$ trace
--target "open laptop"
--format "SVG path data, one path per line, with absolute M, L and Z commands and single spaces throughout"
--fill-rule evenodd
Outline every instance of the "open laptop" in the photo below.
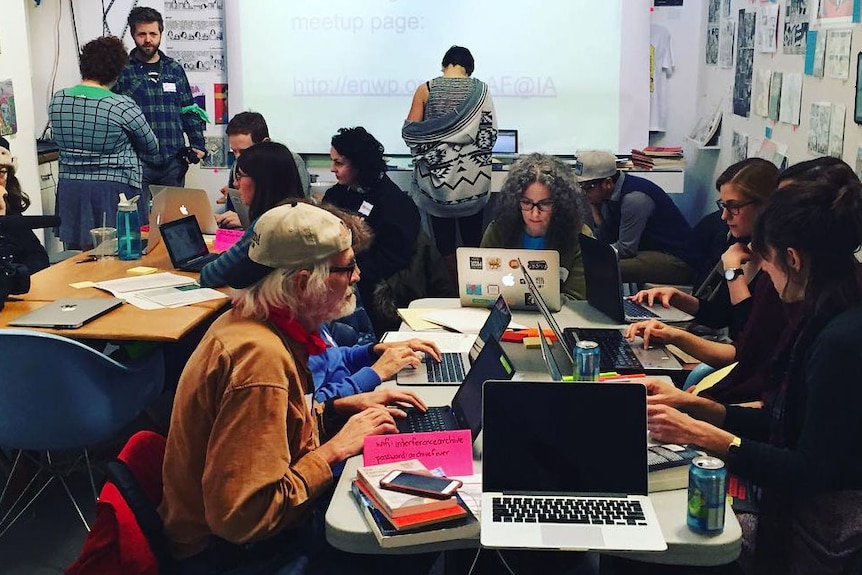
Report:
M 537 324 L 540 341 L 541 353 L 547 369 L 552 381 L 563 382 L 563 375 L 559 366 L 554 356 L 549 342 L 540 323 Z
M 504 164 L 512 163 L 518 158 L 518 130 L 510 129 L 499 129 L 497 132 L 497 138 L 491 152 L 493 158 Z
M 124 301 L 117 298 L 95 297 L 93 298 L 69 298 L 57 300 L 7 323 L 11 326 L 60 329 L 75 329 L 121 305 Z
M 642 338 L 638 337 L 629 342 L 618 328 L 577 328 L 569 327 L 562 331 L 545 302 L 541 294 L 535 285 L 529 272 L 522 267 L 524 278 L 538 305 L 540 311 L 562 346 L 573 366 L 575 362 L 573 350 L 579 340 L 595 341 L 600 346 L 600 371 L 605 372 L 615 372 L 621 374 L 645 373 L 656 375 L 679 371 L 684 368 L 675 357 L 663 346 L 654 346 L 644 350 Z
M 474 441 L 481 430 L 482 418 L 482 386 L 486 380 L 511 380 L 516 370 L 498 341 L 491 339 L 486 342 L 453 399 L 451 406 L 439 407 L 429 407 L 425 413 L 413 408 L 407 409 L 408 417 L 404 419 L 396 419 L 396 425 L 400 433 L 410 433 L 470 429 Z
M 216 253 L 210 253 L 207 247 L 195 216 L 188 216 L 171 222 L 164 223 L 159 226 L 161 236 L 164 241 L 173 267 L 182 271 L 199 272 L 208 263 L 218 258 L 220 254 Z
M 682 322 L 692 320 L 693 316 L 674 307 L 666 308 L 660 305 L 645 306 L 624 297 L 617 250 L 611 245 L 580 233 L 579 238 L 584 264 L 587 299 L 588 303 L 617 323 L 632 322 L 650 319 L 656 319 L 666 322 Z
M 487 381 L 483 390 L 483 438 L 481 544 L 488 547 L 583 550 L 660 551 L 668 549 L 648 494 L 647 452 L 644 447 L 646 432 L 646 388 L 638 383 L 607 384 L 586 382 L 566 386 L 555 382 L 509 382 Z
M 484 345 L 489 341 L 499 341 L 511 321 L 511 312 L 505 300 L 500 295 L 494 303 L 486 320 L 476 337 L 462 334 L 439 333 L 417 333 L 407 332 L 410 337 L 418 337 L 437 343 L 441 353 L 441 361 L 437 362 L 427 356 L 417 369 L 404 368 L 395 376 L 398 385 L 460 385 L 476 361 Z M 446 348 L 445 344 L 452 341 L 454 335 L 461 342 L 469 342 L 469 347 L 462 347 L 463 343 L 455 350 Z M 390 341 L 404 336 L 405 332 L 391 332 L 395 335 L 392 339 L 387 332 L 382 341 Z
M 232 188 L 228 188 L 227 191 L 232 203 L 233 208 L 239 219 L 241 224 L 244 229 L 248 228 L 250 224 L 249 211 L 249 207 L 242 202 L 241 196 L 239 190 Z
M 459 247 L 456 252 L 458 287 L 461 305 L 465 307 L 488 307 L 501 294 L 512 309 L 536 311 L 537 306 L 532 295 L 519 271 L 522 264 L 528 268 L 546 303 L 552 311 L 559 311 L 561 307 L 559 253 L 555 250 L 543 250 L 492 248 L 473 248 Z
M 149 230 L 146 253 L 151 253 L 161 240 L 159 225 L 192 215 L 197 219 L 199 227 L 202 233 L 210 235 L 215 234 L 218 228 L 209 197 L 204 190 L 151 184 L 150 190 L 153 197 L 149 225 Z

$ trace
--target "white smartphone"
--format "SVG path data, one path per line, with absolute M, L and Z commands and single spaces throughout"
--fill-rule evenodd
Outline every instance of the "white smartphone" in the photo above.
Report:
M 452 496 L 462 485 L 461 481 L 452 479 L 398 470 L 394 470 L 380 480 L 381 488 L 410 494 L 439 499 L 446 499 Z

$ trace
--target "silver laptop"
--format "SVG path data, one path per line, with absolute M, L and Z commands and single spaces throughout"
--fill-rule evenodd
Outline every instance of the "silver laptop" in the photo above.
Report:
M 541 353 L 547 369 L 552 381 L 563 381 L 563 375 L 559 366 L 554 356 L 549 342 L 540 323 L 537 323 L 538 331 L 540 339 Z
M 202 189 L 186 188 L 151 184 L 150 189 L 153 199 L 152 207 L 150 215 L 148 239 L 146 253 L 151 253 L 161 240 L 159 226 L 190 215 L 194 215 L 202 233 L 211 235 L 215 234 L 218 228 L 210 200 L 206 192 Z
M 408 368 L 403 369 L 395 376 L 398 385 L 460 385 L 474 364 L 486 342 L 493 340 L 498 342 L 511 321 L 511 311 L 502 296 L 498 296 L 477 336 L 461 334 L 441 333 L 406 332 L 411 337 L 418 337 L 437 343 L 441 351 L 441 362 L 437 362 L 428 356 L 417 369 Z M 470 341 L 469 347 L 460 347 L 456 350 L 449 350 L 441 344 L 452 342 L 452 336 L 458 336 L 458 342 Z M 403 338 L 405 332 L 387 332 L 381 341 L 392 341 Z
M 637 337 L 631 341 L 627 340 L 617 328 L 580 328 L 568 327 L 562 330 L 545 303 L 541 294 L 533 282 L 530 273 L 523 267 L 523 275 L 545 320 L 556 336 L 573 367 L 575 359 L 572 350 L 580 339 L 598 342 L 600 349 L 600 369 L 604 372 L 615 372 L 621 374 L 636 374 L 643 373 L 655 375 L 665 375 L 671 372 L 679 372 L 684 368 L 675 357 L 663 346 L 652 346 L 648 349 L 644 349 L 642 337 Z
M 459 297 L 462 307 L 489 307 L 498 296 L 502 295 L 511 309 L 536 311 L 537 305 L 520 272 L 521 263 L 528 268 L 548 307 L 555 312 L 561 309 L 559 253 L 555 250 L 543 250 L 492 248 L 470 248 L 460 247 L 456 253 Z
M 488 547 L 581 550 L 662 551 L 668 548 L 648 494 L 648 469 L 644 438 L 646 434 L 646 388 L 639 383 L 562 385 L 556 382 L 507 382 L 487 381 L 483 390 L 483 434 L 481 544 Z
M 249 213 L 249 207 L 242 202 L 241 196 L 239 190 L 232 188 L 228 188 L 227 191 L 232 203 L 234 210 L 238 217 L 243 228 L 248 228 L 250 224 Z
M 656 319 L 666 322 L 683 322 L 692 320 L 693 316 L 674 307 L 666 308 L 660 305 L 646 306 L 632 301 L 624 297 L 617 251 L 613 246 L 602 241 L 579 233 L 579 239 L 584 262 L 587 298 L 588 303 L 616 323 L 633 322 L 651 319 Z
M 14 320 L 9 322 L 9 326 L 62 329 L 75 329 L 121 305 L 123 300 L 115 298 L 96 297 L 94 298 L 73 298 L 59 299 Z

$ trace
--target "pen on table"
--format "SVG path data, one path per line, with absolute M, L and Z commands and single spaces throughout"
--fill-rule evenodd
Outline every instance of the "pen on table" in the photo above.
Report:
M 614 371 L 609 371 L 611 372 L 605 372 L 599 373 L 599 378 L 616 377 L 618 377 L 620 374 Z
M 81 259 L 76 261 L 77 264 L 97 261 L 97 260 L 96 256 L 92 255 L 88 255 Z

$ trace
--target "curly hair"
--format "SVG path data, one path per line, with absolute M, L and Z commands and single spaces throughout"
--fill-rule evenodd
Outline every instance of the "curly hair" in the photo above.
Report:
M 291 152 L 284 144 L 266 141 L 251 146 L 237 158 L 236 169 L 252 179 L 255 185 L 255 192 L 249 208 L 249 218 L 253 221 L 285 199 L 305 197 L 298 170 Z
M 13 215 L 22 214 L 30 205 L 30 199 L 22 189 L 12 166 L 4 166 L 7 170 L 7 175 L 5 188 L 7 192 L 6 203 L 7 215 Z
M 544 154 L 533 153 L 517 161 L 512 167 L 500 191 L 495 214 L 496 225 L 503 235 L 504 245 L 517 245 L 524 228 L 524 221 L 519 202 L 525 190 L 533 183 L 541 183 L 547 186 L 551 193 L 554 204 L 548 229 L 545 237 L 547 249 L 563 249 L 573 244 L 577 235 L 580 231 L 584 220 L 585 200 L 582 192 L 576 182 L 571 168 L 556 157 Z
M 331 140 L 331 146 L 342 156 L 348 159 L 358 174 L 359 185 L 364 188 L 371 188 L 380 180 L 387 170 L 383 155 L 384 146 L 362 126 L 349 128 L 340 128 Z
M 83 47 L 79 56 L 79 67 L 82 79 L 94 81 L 106 86 L 114 83 L 128 62 L 128 55 L 122 42 L 119 38 L 112 36 L 103 36 L 90 41 Z

